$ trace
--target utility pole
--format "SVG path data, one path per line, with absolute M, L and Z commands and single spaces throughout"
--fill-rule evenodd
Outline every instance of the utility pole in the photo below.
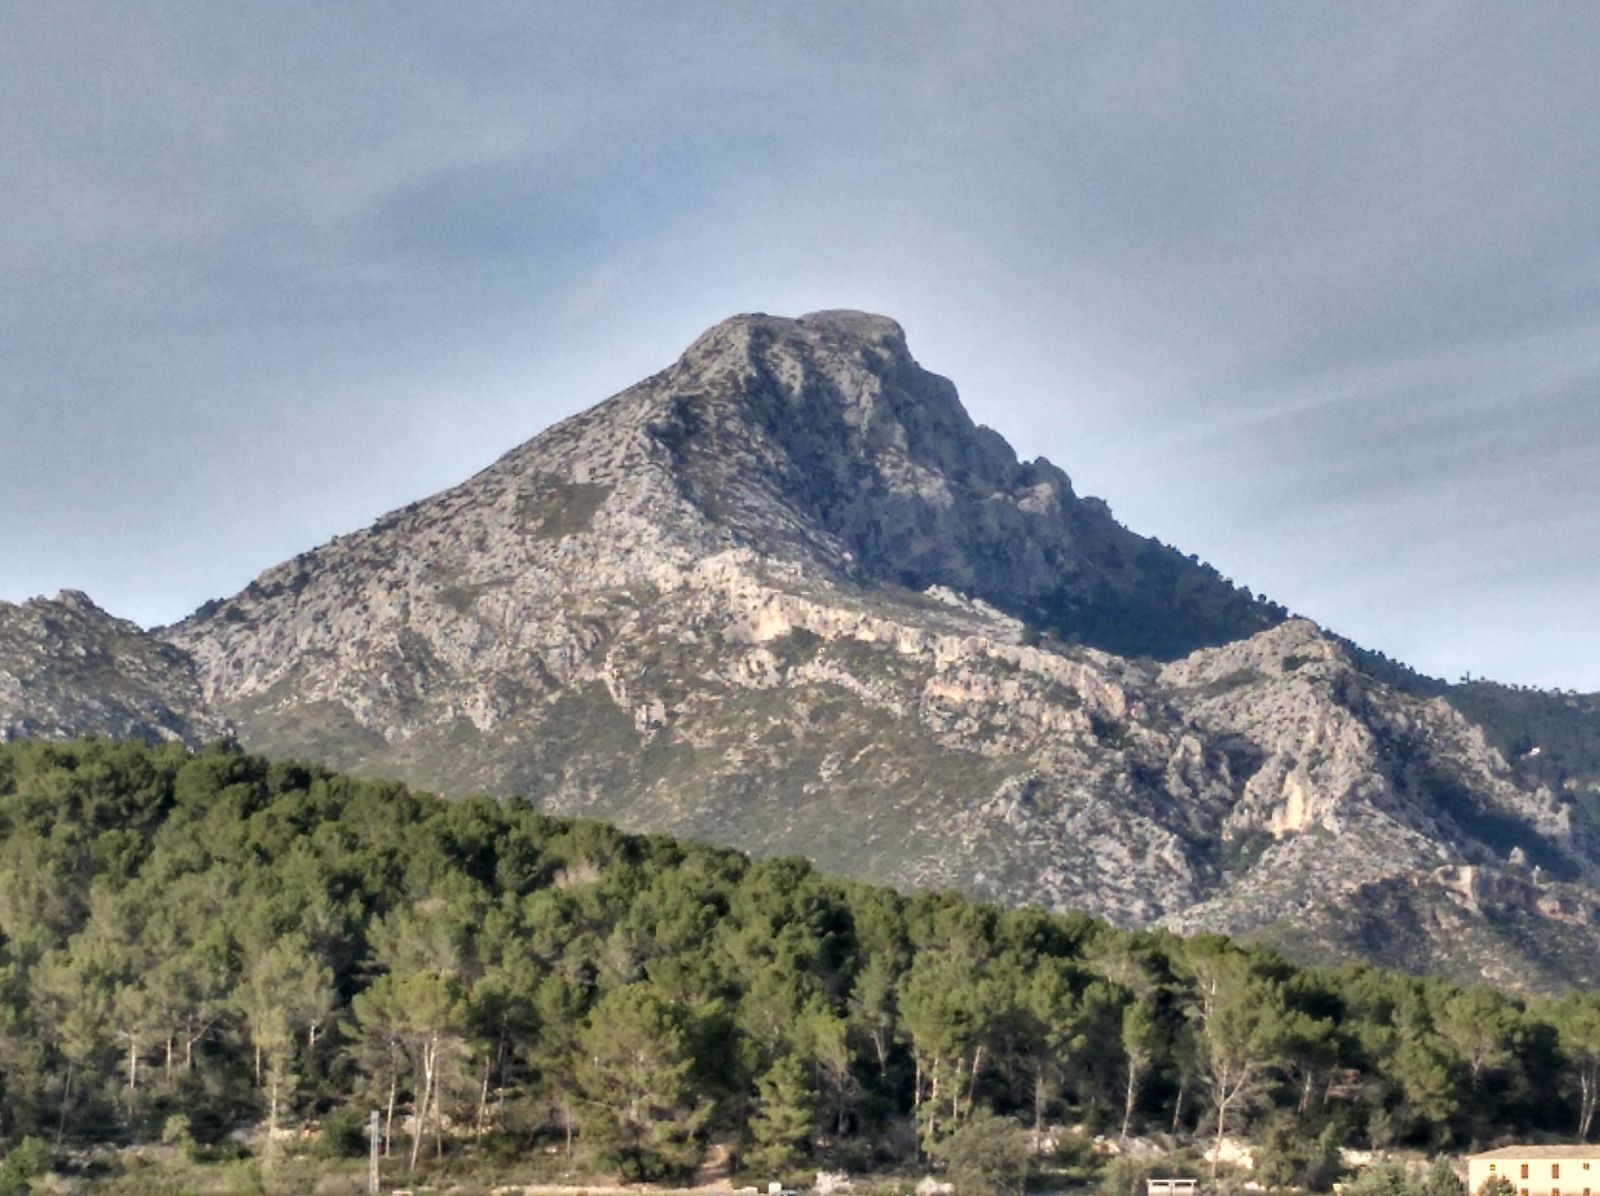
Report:
M 370 1112 L 369 1125 L 369 1162 L 368 1191 L 371 1196 L 376 1196 L 380 1186 L 380 1142 L 381 1136 L 379 1111 L 374 1109 Z

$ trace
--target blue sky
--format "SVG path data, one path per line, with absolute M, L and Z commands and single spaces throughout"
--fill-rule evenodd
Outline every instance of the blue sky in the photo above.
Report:
M 148 624 L 173 620 L 285 558 L 466 476 L 526 437 L 666 364 L 704 327 L 736 311 L 863 307 L 900 319 L 922 363 L 954 379 L 971 411 L 1028 456 L 1047 455 L 1123 518 L 1332 628 L 1435 673 L 1600 690 L 1600 638 L 1591 627 L 1600 566 L 1600 95 L 1590 60 L 1600 20 L 1594 5 L 968 4 L 165 4 L 0 4 L 0 599 L 82 587 L 110 610 Z

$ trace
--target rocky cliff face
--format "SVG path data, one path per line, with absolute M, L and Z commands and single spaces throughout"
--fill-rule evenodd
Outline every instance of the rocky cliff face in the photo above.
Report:
M 78 591 L 64 591 L 53 600 L 37 599 L 18 605 L 0 602 L 0 740 L 94 734 L 153 742 L 176 741 L 194 745 L 227 734 L 227 723 L 204 705 L 189 655 L 150 636 L 130 622 L 113 618 Z
M 588 652 L 578 596 L 603 595 L 602 606 L 640 586 L 670 588 L 699 562 L 736 549 L 803 584 L 884 591 L 891 604 L 942 584 L 1027 620 L 1035 630 L 1136 655 L 1170 656 L 1268 627 L 1279 614 L 1173 551 L 1122 529 L 1098 501 L 1077 499 L 1066 476 L 1043 460 L 1023 465 L 995 433 L 972 425 L 949 383 L 915 365 L 894 322 L 857 313 L 823 313 L 797 320 L 742 316 L 711 329 L 673 367 L 515 450 L 466 483 L 266 573 L 242 595 L 199 612 L 171 635 L 199 658 L 208 695 L 254 700 L 303 665 L 318 675 L 308 689 L 349 706 L 360 723 L 389 730 L 446 698 L 478 725 L 543 681 L 522 675 L 530 652 L 557 678 Z M 483 673 L 510 667 L 510 689 L 483 690 Z
M 1076 498 L 1068 477 L 1044 459 L 1021 463 L 998 433 L 972 424 L 949 381 L 922 370 L 910 356 L 900 327 L 886 318 L 830 311 L 794 321 L 757 317 L 732 320 L 709 331 L 649 391 L 663 414 L 650 425 L 685 496 L 734 540 L 772 559 L 794 560 L 834 577 L 921 590 L 940 585 L 980 599 L 1044 632 L 1128 655 L 1171 656 L 1259 631 L 1282 616 L 1202 567 L 1114 522 L 1103 502 Z
M 241 595 L 211 604 L 163 636 L 193 664 L 206 703 L 233 720 L 245 745 L 458 792 L 527 793 L 553 809 L 775 853 L 805 853 L 829 869 L 891 884 L 950 886 L 993 901 L 1086 909 L 1121 922 L 1255 934 L 1300 955 L 1365 957 L 1530 987 L 1600 979 L 1598 789 L 1555 785 L 1519 766 L 1434 688 L 1392 682 L 1343 643 L 1230 585 L 1213 571 L 1123 528 L 1047 461 L 1020 462 L 999 436 L 970 422 L 949 383 L 919 368 L 891 320 L 834 311 L 798 319 L 742 316 L 711 329 L 668 369 L 518 448 L 472 479 L 265 573 Z

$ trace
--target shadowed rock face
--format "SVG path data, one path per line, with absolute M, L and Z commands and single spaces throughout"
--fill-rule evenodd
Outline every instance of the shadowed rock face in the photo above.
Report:
M 971 421 L 950 382 L 916 365 L 895 322 L 855 312 L 822 312 L 796 320 L 741 316 L 702 335 L 664 379 L 668 414 L 651 429 L 669 449 L 684 492 L 699 509 L 765 555 L 798 557 L 833 573 L 921 590 L 938 584 L 972 595 L 1063 638 L 1132 655 L 1169 657 L 1260 631 L 1282 616 L 1196 563 L 1115 523 L 1103 503 L 1076 498 L 1067 475 L 1043 459 L 1021 463 L 1000 435 Z
M 519 447 L 470 480 L 268 571 L 238 596 L 212 603 L 150 645 L 182 674 L 190 661 L 208 707 L 232 720 L 246 746 L 459 792 L 528 793 L 549 808 L 771 853 L 804 853 L 834 871 L 896 885 L 953 887 L 992 901 L 1087 909 L 1126 924 L 1218 929 L 1260 936 L 1300 955 L 1364 957 L 1527 987 L 1600 980 L 1600 838 L 1586 802 L 1517 768 L 1433 688 L 1387 683 L 1345 644 L 1233 587 L 1210 569 L 1124 529 L 1047 461 L 1020 462 L 997 434 L 972 424 L 950 383 L 918 367 L 893 321 L 851 311 L 799 317 L 739 316 L 706 332 L 668 369 Z

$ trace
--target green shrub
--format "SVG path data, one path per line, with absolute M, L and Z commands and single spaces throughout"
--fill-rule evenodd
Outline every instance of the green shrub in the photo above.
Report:
M 182 1157 L 188 1160 L 194 1159 L 196 1155 L 196 1144 L 189 1117 L 183 1113 L 173 1113 L 166 1118 L 162 1125 L 161 1142 L 177 1147 Z
M 1328 1191 L 1340 1172 L 1339 1137 L 1334 1126 L 1330 1125 L 1314 1138 L 1294 1119 L 1286 1116 L 1276 1119 L 1269 1127 L 1255 1155 L 1254 1178 L 1268 1188 L 1303 1188 L 1315 1191 Z
M 367 1115 L 361 1110 L 350 1107 L 334 1109 L 324 1117 L 321 1124 L 321 1135 L 316 1148 L 319 1158 L 349 1158 L 364 1157 L 370 1149 L 368 1137 Z
M 1346 1188 L 1347 1196 L 1416 1196 L 1415 1189 L 1404 1166 L 1396 1162 L 1379 1161 L 1371 1164 L 1361 1170 Z
M 1198 1175 L 1193 1160 L 1165 1158 L 1136 1158 L 1124 1155 L 1113 1158 L 1107 1165 L 1097 1189 L 1106 1196 L 1144 1196 L 1147 1180 L 1153 1176 L 1194 1178 Z
M 1028 1172 L 1030 1151 L 1026 1134 L 1015 1121 L 979 1109 L 951 1136 L 931 1151 L 943 1163 L 959 1196 L 1017 1196 L 1023 1191 Z
M 52 1168 L 54 1160 L 53 1150 L 45 1140 L 32 1136 L 24 1138 L 6 1154 L 4 1160 L 0 1162 L 0 1196 L 26 1196 L 32 1189 L 32 1181 Z

